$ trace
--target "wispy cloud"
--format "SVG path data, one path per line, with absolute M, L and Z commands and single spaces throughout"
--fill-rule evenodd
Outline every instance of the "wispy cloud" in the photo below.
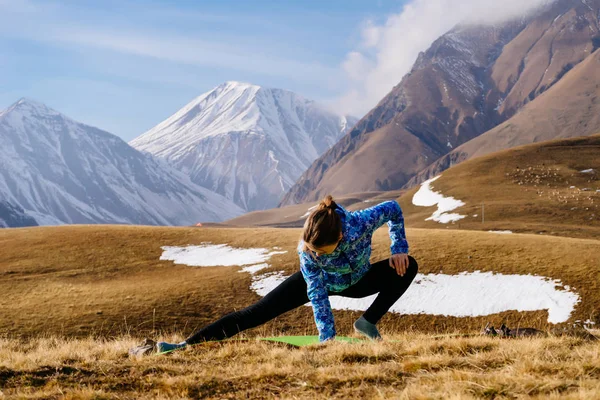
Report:
M 174 35 L 157 35 L 134 32 L 111 32 L 99 30 L 90 30 L 83 27 L 75 28 L 56 28 L 44 39 L 56 42 L 69 43 L 116 51 L 122 53 L 154 58 L 179 63 L 207 67 L 227 68 L 281 76 L 301 76 L 318 80 L 321 76 L 334 74 L 334 69 L 326 67 L 316 62 L 312 63 L 281 58 L 268 54 L 263 53 L 257 49 L 242 48 L 228 43 Z
M 361 116 L 377 104 L 410 70 L 420 52 L 425 50 L 439 37 L 460 23 L 495 24 L 522 16 L 554 0 L 413 0 L 407 4 L 400 13 L 389 16 L 385 22 L 379 25 L 368 20 L 362 28 L 362 40 L 354 51 L 349 52 L 340 67 L 344 71 L 349 87 L 344 94 L 333 102 L 335 108 Z
M 70 46 L 74 48 L 98 49 L 140 57 L 199 67 L 221 68 L 269 76 L 284 77 L 294 81 L 301 81 L 313 83 L 325 83 L 335 79 L 338 74 L 336 66 L 327 66 L 317 61 L 281 56 L 278 48 L 270 48 L 268 43 L 257 42 L 253 43 L 250 35 L 221 34 L 217 32 L 197 32 L 183 35 L 172 31 L 156 29 L 151 31 L 147 27 L 137 26 L 110 26 L 81 24 L 69 14 L 69 10 L 60 5 L 48 3 L 34 3 L 28 0 L 18 6 L 4 0 L 0 0 L 0 10 L 4 11 L 0 19 L 0 32 L 5 36 L 23 38 L 57 46 Z M 170 13 L 172 18 L 185 11 L 174 9 L 159 8 L 153 11 L 144 11 L 157 15 Z

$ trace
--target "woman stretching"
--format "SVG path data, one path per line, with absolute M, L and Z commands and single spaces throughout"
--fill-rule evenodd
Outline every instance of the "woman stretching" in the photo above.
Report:
M 402 210 L 396 201 L 388 201 L 361 211 L 349 212 L 334 202 L 331 196 L 327 196 L 306 220 L 298 249 L 301 270 L 288 278 L 256 303 L 242 310 L 231 313 L 198 331 L 183 342 L 176 344 L 157 342 L 157 352 L 167 351 L 204 341 L 228 338 L 244 330 L 258 326 L 278 316 L 311 301 L 320 342 L 333 339 L 336 335 L 333 315 L 329 299 L 330 295 L 359 298 L 379 293 L 374 301 L 366 311 L 354 324 L 355 330 L 371 339 L 381 339 L 376 324 L 395 302 L 402 296 L 413 280 L 417 272 L 418 266 L 414 258 L 408 255 L 408 244 L 406 240 Z M 370 264 L 372 234 L 387 221 L 391 241 L 391 258 Z

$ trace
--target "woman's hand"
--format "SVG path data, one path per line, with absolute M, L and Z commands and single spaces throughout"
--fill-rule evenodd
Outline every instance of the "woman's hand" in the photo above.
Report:
M 408 254 L 393 254 L 389 260 L 389 263 L 390 267 L 395 269 L 398 274 L 398 275 L 402 276 L 406 273 L 409 263 L 409 261 Z

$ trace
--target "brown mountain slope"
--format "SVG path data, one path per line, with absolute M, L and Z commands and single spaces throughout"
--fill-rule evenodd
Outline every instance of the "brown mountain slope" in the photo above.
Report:
M 421 54 L 411 72 L 370 112 L 343 138 L 331 149 L 313 163 L 281 201 L 280 206 L 317 200 L 326 193 L 343 194 L 356 192 L 390 190 L 401 186 L 416 173 L 449 151 L 452 147 L 463 143 L 493 127 L 499 122 L 486 116 L 495 114 L 494 108 L 482 103 L 482 93 L 488 83 L 484 72 L 490 61 L 498 56 L 500 48 L 517 34 L 524 25 L 514 24 L 503 29 L 488 27 L 460 27 L 438 39 L 426 53 Z
M 442 171 L 465 160 L 480 156 L 511 147 L 558 138 L 566 138 L 590 135 L 600 131 L 600 48 L 568 73 L 555 86 L 527 105 L 514 117 L 486 133 L 460 146 L 425 169 L 407 183 L 406 187 L 410 187 L 440 173 Z
M 594 42 L 600 35 L 600 27 L 598 17 L 600 2 L 595 0 L 585 1 L 564 0 L 559 2 L 541 17 L 534 20 L 512 41 L 506 45 L 492 69 L 492 78 L 499 92 L 503 94 L 498 111 L 506 117 L 510 117 L 522 107 L 561 79 L 564 74 L 593 52 L 595 46 Z
M 341 194 L 365 191 L 397 189 L 404 185 L 427 164 L 445 155 L 454 148 L 491 129 L 513 115 L 518 109 L 561 80 L 565 73 L 592 52 L 599 42 L 598 16 L 600 0 L 579 1 L 571 0 L 559 0 L 529 20 L 505 25 L 501 28 L 485 27 L 459 27 L 437 40 L 428 51 L 421 55 L 410 73 L 345 137 L 329 151 L 313 163 L 282 200 L 280 206 L 317 200 L 326 193 Z

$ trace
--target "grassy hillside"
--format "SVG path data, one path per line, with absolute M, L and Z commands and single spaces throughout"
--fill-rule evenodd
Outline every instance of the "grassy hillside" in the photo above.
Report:
M 191 267 L 158 260 L 162 253 L 161 246 L 212 243 L 244 248 L 279 246 L 288 253 L 272 256 L 267 271 L 285 271 L 288 275 L 299 269 L 296 247 L 301 229 L 247 228 L 171 228 L 119 226 L 70 226 L 0 230 L 0 289 L 0 333 L 11 337 L 53 334 L 83 337 L 91 335 L 106 337 L 127 333 L 143 335 L 171 332 L 185 335 L 227 313 L 247 306 L 260 298 L 250 290 L 251 275 L 239 272 L 241 267 Z M 600 241 L 532 235 L 501 235 L 485 232 L 408 228 L 407 233 L 412 255 L 419 261 L 421 273 L 455 274 L 462 271 L 491 271 L 510 274 L 536 274 L 562 280 L 563 284 L 572 286 L 582 298 L 569 321 L 592 319 L 600 323 Z M 487 322 L 547 328 L 547 311 L 523 312 L 508 311 L 494 316 L 461 318 L 426 315 L 386 315 L 380 324 L 385 335 L 412 329 L 427 332 L 478 331 Z M 311 307 L 302 307 L 248 333 L 252 335 L 316 334 Z M 385 227 L 375 233 L 373 244 L 373 261 L 389 257 L 389 238 Z M 334 311 L 339 334 L 351 334 L 351 322 L 361 314 L 353 311 Z
M 469 338 L 437 337 L 411 333 L 392 337 L 393 342 L 354 344 L 335 343 L 295 349 L 258 342 L 200 346 L 167 356 L 134 359 L 123 356 L 136 340 L 123 338 L 106 342 L 92 339 L 68 340 L 47 338 L 31 340 L 0 340 L 0 398 L 134 399 L 145 398 L 202 398 L 217 399 L 252 398 L 329 398 L 472 399 L 476 398 L 591 399 L 600 397 L 600 349 L 597 343 L 574 338 L 550 338 L 526 340 L 506 340 L 482 337 Z
M 432 184 L 433 190 L 463 201 L 466 205 L 453 211 L 467 217 L 454 224 L 448 224 L 450 228 L 487 230 L 491 229 L 586 238 L 600 238 L 600 134 L 589 137 L 553 141 L 514 148 L 464 162 L 442 173 L 440 178 Z M 420 187 L 416 187 L 399 198 L 405 212 L 408 226 L 427 228 L 444 226 L 436 222 L 426 220 L 437 207 L 417 207 L 412 204 L 412 198 Z M 485 222 L 482 224 L 482 204 L 485 210 Z M 591 173 L 580 172 L 592 169 Z

